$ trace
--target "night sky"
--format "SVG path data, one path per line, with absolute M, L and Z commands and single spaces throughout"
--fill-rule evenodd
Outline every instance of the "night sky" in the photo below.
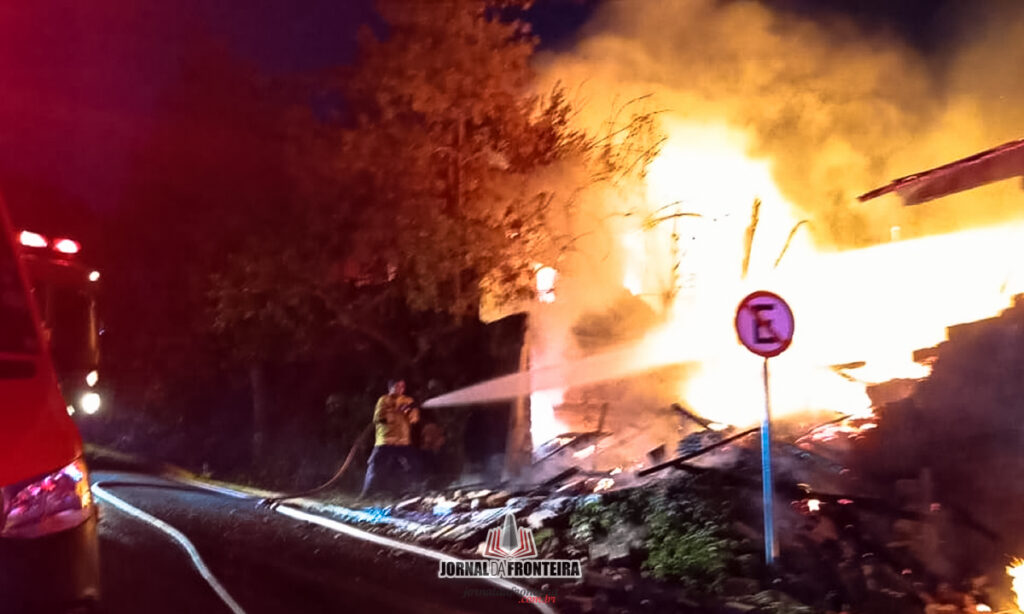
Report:
M 218 0 L 92 0 L 41 0 L 34 2 L 7 2 L 0 9 L 0 81 L 5 89 L 0 99 L 0 184 L 17 218 L 42 209 L 31 203 L 58 203 L 64 211 L 108 211 L 121 197 L 129 158 L 145 143 L 161 101 L 177 85 L 183 56 L 191 44 L 203 37 L 219 41 L 241 59 L 270 74 L 313 72 L 352 60 L 355 34 L 362 24 L 375 22 L 371 0 Z M 925 50 L 941 48 L 950 19 L 950 0 L 772 0 L 768 4 L 795 14 L 824 18 L 836 13 L 854 17 L 866 26 L 892 31 Z M 602 0 L 541 0 L 529 16 L 545 47 L 560 49 L 572 44 L 575 33 Z M 641 6 L 647 0 L 622 0 Z

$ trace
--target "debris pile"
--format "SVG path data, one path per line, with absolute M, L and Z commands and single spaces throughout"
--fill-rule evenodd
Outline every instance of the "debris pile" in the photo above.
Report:
M 551 441 L 536 457 L 543 468 L 535 485 L 456 489 L 412 498 L 386 508 L 384 528 L 466 558 L 481 556 L 485 536 L 508 513 L 534 532 L 540 558 L 577 558 L 586 562 L 582 580 L 559 587 L 561 610 L 588 612 L 819 612 L 968 613 L 994 610 L 988 604 L 1004 603 L 990 574 L 966 573 L 951 545 L 965 540 L 998 541 L 999 535 L 971 513 L 943 499 L 929 470 L 899 480 L 874 475 L 857 464 L 857 456 L 870 447 L 885 421 L 873 416 L 840 416 L 815 425 L 794 416 L 779 422 L 775 446 L 778 535 L 782 551 L 777 568 L 764 568 L 760 513 L 759 428 L 744 430 L 713 424 L 677 405 L 671 409 L 691 427 L 672 450 L 665 445 L 649 450 L 643 466 L 599 471 L 585 469 L 588 448 L 608 437 L 600 420 L 597 430 L 568 434 Z M 900 381 L 877 393 L 900 404 L 920 398 L 921 382 Z M 935 394 L 934 382 L 923 390 Z

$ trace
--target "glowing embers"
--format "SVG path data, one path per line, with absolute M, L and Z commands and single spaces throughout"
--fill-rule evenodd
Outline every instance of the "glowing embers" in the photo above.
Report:
M 843 438 L 856 439 L 863 436 L 865 432 L 877 428 L 877 419 L 874 415 L 869 417 L 844 419 L 817 427 L 807 435 L 806 439 L 816 442 L 829 442 Z

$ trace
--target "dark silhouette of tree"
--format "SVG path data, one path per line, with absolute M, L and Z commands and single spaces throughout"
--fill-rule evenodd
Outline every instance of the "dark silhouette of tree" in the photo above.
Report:
M 260 340 L 247 343 L 210 336 L 208 289 L 210 278 L 224 269 L 229 255 L 254 244 L 270 252 L 277 248 L 270 240 L 290 231 L 290 189 L 286 153 L 290 90 L 261 77 L 258 72 L 233 58 L 229 51 L 200 37 L 183 60 L 180 81 L 162 98 L 148 137 L 139 145 L 125 195 L 108 233 L 115 244 L 105 266 L 108 365 L 119 379 L 125 403 L 138 410 L 169 407 L 171 396 L 179 396 L 173 411 L 189 411 L 181 398 L 221 374 L 222 357 L 261 368 L 252 349 L 260 343 L 268 349 L 261 356 L 274 349 L 266 333 Z
M 389 28 L 385 39 L 364 30 L 359 62 L 345 78 L 346 122 L 336 132 L 325 157 L 333 162 L 345 193 L 360 206 L 354 212 L 359 233 L 343 236 L 367 268 L 393 280 L 409 307 L 475 318 L 482 291 L 508 299 L 533 297 L 535 264 L 554 264 L 572 242 L 563 229 L 580 190 L 627 168 L 624 150 L 636 143 L 597 138 L 572 126 L 574 110 L 560 88 L 543 97 L 536 95 L 531 59 L 536 43 L 519 11 L 525 3 L 478 0 L 444 0 L 425 4 L 388 1 L 378 3 Z M 650 127 L 650 116 L 627 120 L 623 135 Z

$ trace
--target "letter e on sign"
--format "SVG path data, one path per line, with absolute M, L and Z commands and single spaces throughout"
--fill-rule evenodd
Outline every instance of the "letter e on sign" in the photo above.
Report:
M 758 291 L 749 295 L 742 300 L 737 310 L 735 321 L 736 330 L 740 341 L 748 350 L 765 358 L 777 356 L 788 348 L 792 340 L 794 329 L 794 319 L 791 309 L 783 299 L 774 293 L 763 291 Z

